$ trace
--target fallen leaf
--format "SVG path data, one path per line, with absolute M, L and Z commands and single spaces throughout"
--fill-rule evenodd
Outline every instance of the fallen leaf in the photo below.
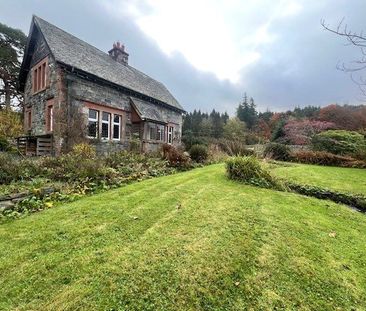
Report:
M 329 237 L 334 238 L 336 237 L 336 232 L 330 232 L 329 235 Z

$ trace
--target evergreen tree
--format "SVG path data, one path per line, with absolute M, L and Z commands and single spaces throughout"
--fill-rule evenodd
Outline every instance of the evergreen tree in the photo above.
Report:
M 212 124 L 212 136 L 216 138 L 219 138 L 223 136 L 223 129 L 224 123 L 219 112 L 216 112 L 214 108 L 210 115 L 210 117 Z
M 247 125 L 248 129 L 253 129 L 257 121 L 258 114 L 256 110 L 256 106 L 253 98 L 250 98 L 249 102 L 248 103 L 248 98 L 246 92 L 244 95 L 243 102 L 238 105 L 236 116 Z
M 200 126 L 200 136 L 207 137 L 211 137 L 212 135 L 213 128 L 213 124 L 211 119 L 207 117 L 206 117 L 202 119 Z
M 17 82 L 21 63 L 20 59 L 23 55 L 26 43 L 26 35 L 21 30 L 15 29 L 0 23 L 0 109 L 3 105 L 9 110 L 13 99 L 17 99 L 18 103 L 22 101 L 22 95 L 18 91 L 17 86 Z
M 276 141 L 285 136 L 284 125 L 285 127 L 286 122 L 284 118 L 281 118 L 276 125 L 274 129 L 272 134 L 271 141 Z

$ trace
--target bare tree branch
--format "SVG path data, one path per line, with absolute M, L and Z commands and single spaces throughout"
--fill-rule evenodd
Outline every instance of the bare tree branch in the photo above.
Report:
M 340 65 L 338 62 L 337 69 L 347 73 L 350 73 L 351 79 L 358 87 L 362 95 L 366 98 L 366 79 L 362 75 L 365 70 L 366 72 L 366 37 L 362 31 L 358 32 L 351 31 L 345 21 L 344 17 L 335 28 L 330 27 L 325 21 L 324 19 L 320 22 L 323 28 L 328 31 L 341 37 L 345 38 L 348 43 L 347 45 L 352 45 L 357 47 L 360 49 L 361 55 L 359 59 L 352 61 L 347 64 L 343 63 Z M 355 76 L 357 72 L 357 77 Z

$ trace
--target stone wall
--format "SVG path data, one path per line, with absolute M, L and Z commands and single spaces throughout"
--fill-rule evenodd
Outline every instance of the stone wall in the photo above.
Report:
M 99 105 L 123 110 L 122 117 L 122 133 L 121 142 L 93 140 L 92 143 L 96 145 L 97 153 L 107 153 L 111 151 L 119 150 L 128 148 L 128 146 L 132 131 L 130 95 L 127 95 L 120 91 L 106 85 L 101 85 L 95 82 L 84 79 L 72 73 L 66 73 L 54 60 L 43 38 L 40 35 L 37 40 L 34 54 L 31 61 L 31 67 L 48 56 L 48 62 L 47 77 L 48 85 L 46 89 L 35 94 L 32 93 L 32 71 L 30 70 L 26 80 L 24 95 L 24 99 L 25 107 L 30 107 L 32 113 L 31 130 L 25 133 L 34 136 L 40 136 L 48 134 L 46 130 L 46 105 L 48 100 L 53 100 L 54 106 L 54 128 L 53 132 L 54 150 L 55 154 L 70 150 L 73 144 L 83 142 L 86 137 L 87 116 L 88 110 L 85 106 L 85 102 L 90 102 Z M 182 129 L 182 113 L 176 111 L 150 102 L 149 105 L 153 105 L 158 109 L 164 120 L 169 122 L 169 126 L 174 126 L 174 144 L 180 144 Z M 145 130 L 140 137 L 146 144 L 151 144 L 151 148 L 146 148 L 156 150 L 156 142 L 150 142 L 148 138 L 148 134 Z M 143 129 L 143 123 L 139 127 Z
M 32 93 L 32 71 L 30 70 L 26 80 L 24 92 L 24 107 L 31 107 L 32 121 L 31 131 L 26 133 L 28 134 L 37 136 L 38 135 L 45 135 L 46 133 L 45 107 L 47 100 L 54 98 L 57 94 L 57 77 L 56 64 L 47 47 L 42 37 L 40 37 L 37 42 L 35 52 L 32 58 L 31 65 L 32 66 L 40 61 L 46 57 L 48 57 L 47 79 L 48 83 L 48 87 L 43 91 L 41 91 L 35 94 Z
M 8 210 L 12 210 L 16 205 L 18 203 L 33 196 L 34 194 L 28 191 L 17 193 L 5 195 L 0 196 L 0 214 Z M 53 193 L 56 190 L 53 188 L 44 188 L 39 191 L 42 196 Z

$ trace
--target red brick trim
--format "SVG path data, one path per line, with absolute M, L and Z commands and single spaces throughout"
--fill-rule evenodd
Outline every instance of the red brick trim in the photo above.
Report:
M 52 111 L 53 111 L 52 115 L 54 115 L 54 108 L 55 110 L 54 103 L 54 98 L 47 100 L 45 106 L 45 114 L 44 112 L 45 118 L 45 132 L 47 133 L 51 133 L 53 132 L 54 124 L 54 118 L 55 117 L 51 116 L 51 107 L 53 108 Z M 52 123 L 52 130 L 51 127 L 51 117 L 53 118 Z
M 98 104 L 87 101 L 83 101 L 86 108 L 96 110 L 99 112 L 99 121 L 98 119 L 99 129 L 98 128 L 99 133 L 98 136 L 100 136 L 100 130 L 102 122 L 102 112 L 106 112 L 110 114 L 109 129 L 109 139 L 105 141 L 122 141 L 123 139 L 123 129 L 125 125 L 124 119 L 125 120 L 126 120 L 128 111 L 127 111 L 123 109 L 113 107 L 109 107 L 102 104 Z M 121 116 L 120 125 L 120 138 L 119 140 L 113 139 L 113 119 L 114 115 L 119 115 Z
M 97 110 L 101 111 L 101 110 L 106 112 L 120 114 L 124 112 L 130 112 L 124 109 L 107 106 L 106 104 L 100 103 L 95 103 L 88 101 L 84 101 L 85 106 L 88 108 Z
M 32 127 L 32 107 L 30 106 L 26 107 L 25 106 L 24 115 L 24 130 L 26 131 L 30 131 Z

